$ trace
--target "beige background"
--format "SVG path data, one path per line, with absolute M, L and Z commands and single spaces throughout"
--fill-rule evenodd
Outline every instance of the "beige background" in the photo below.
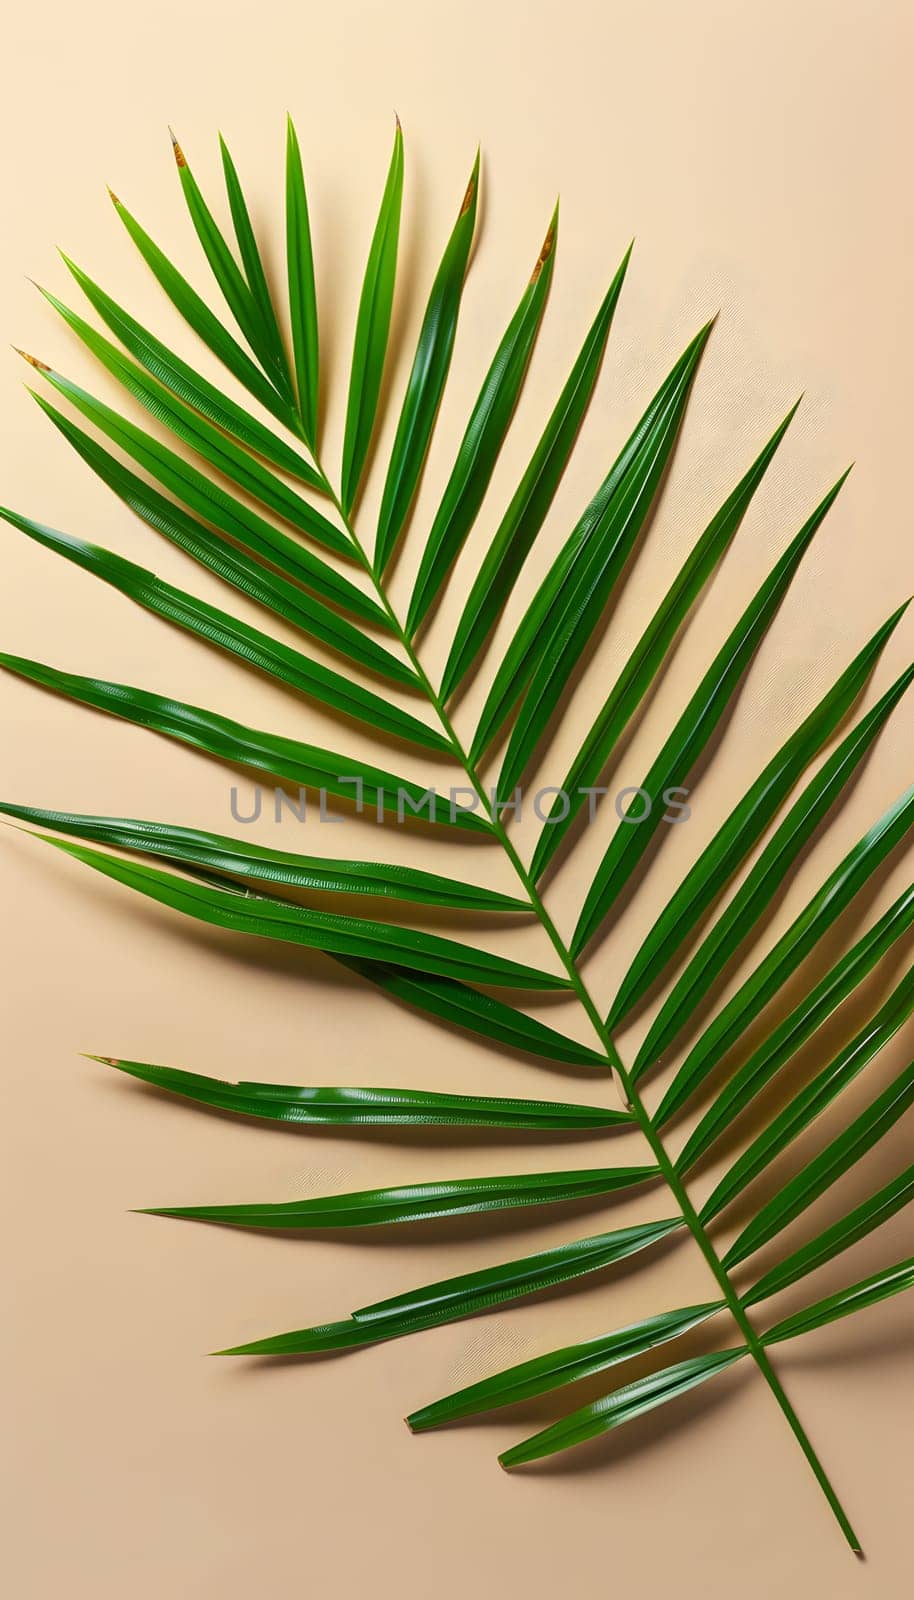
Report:
M 12 831 L 2 837 L 5 964 L 6 1469 L 4 1550 L 16 1596 L 189 1597 L 515 1594 L 802 1595 L 901 1597 L 910 1584 L 912 1305 L 903 1298 L 779 1353 L 778 1366 L 867 1545 L 867 1564 L 852 1561 L 768 1391 L 749 1369 L 552 1469 L 505 1477 L 495 1453 L 567 1406 L 568 1395 L 421 1440 L 400 1421 L 408 1409 L 500 1365 L 709 1293 L 705 1266 L 689 1243 L 557 1297 L 315 1365 L 206 1362 L 208 1348 L 319 1321 L 418 1282 L 668 1209 L 660 1193 L 602 1208 L 338 1240 L 259 1237 L 129 1215 L 142 1204 L 280 1198 L 378 1182 L 603 1162 L 600 1142 L 344 1138 L 246 1126 L 171 1103 L 79 1059 L 79 1050 L 127 1055 L 235 1077 L 401 1084 L 594 1098 L 610 1090 L 508 1059 L 391 1007 L 326 963 L 186 926 Z M 911 11 L 901 0 L 655 3 L 362 4 L 52 4 L 10 16 L 3 106 L 5 336 L 112 394 L 22 275 L 70 294 L 56 241 L 142 317 L 202 362 L 109 211 L 106 180 L 203 285 L 172 167 L 164 124 L 173 121 L 205 186 L 215 184 L 217 127 L 228 136 L 275 262 L 284 110 L 296 114 L 308 170 L 322 312 L 328 462 L 337 460 L 353 314 L 396 106 L 407 136 L 406 236 L 394 335 L 393 395 L 401 391 L 429 278 L 480 138 L 485 158 L 483 217 L 449 390 L 396 589 L 402 597 L 473 397 L 562 189 L 561 239 L 551 302 L 513 430 L 452 590 L 463 594 L 611 272 L 633 231 L 638 242 L 597 395 L 544 534 L 498 637 L 504 643 L 539 573 L 678 350 L 708 313 L 722 307 L 651 536 L 541 772 L 556 783 L 595 703 L 676 564 L 798 391 L 806 401 L 735 545 L 618 765 L 618 783 L 635 783 L 729 624 L 817 497 L 851 457 L 857 468 L 797 578 L 695 790 L 692 823 L 671 831 L 625 918 L 587 967 L 597 995 L 608 1000 L 635 940 L 761 762 L 912 585 L 910 494 Z M 386 759 L 396 757 L 136 610 L 115 594 L 7 530 L 2 585 L 2 647 L 197 700 L 251 722 Z M 26 802 L 229 827 L 229 773 L 188 751 L 4 678 L 4 793 Z M 6 451 L 2 496 L 14 506 L 115 548 L 219 602 L 227 595 L 126 513 L 37 414 L 10 355 L 0 390 Z M 767 949 L 829 868 L 910 779 L 914 700 L 903 706 L 760 933 Z M 471 847 L 350 823 L 344 845 L 511 885 L 509 872 Z M 817 1294 L 911 1252 L 909 1214 L 813 1280 Z M 895 858 L 828 942 L 832 958 L 891 902 L 911 869 Z M 841 1210 L 913 1157 L 909 1117 L 841 1190 Z M 549 893 L 566 930 L 607 832 L 606 813 Z M 910 1029 L 844 1101 L 859 1106 L 910 1056 Z M 869 705 L 913 654 L 909 618 L 890 644 L 865 701 Z M 829 1034 L 836 1041 L 877 1004 L 902 966 L 898 955 Z M 313 850 L 343 850 L 339 834 L 261 824 L 258 836 Z M 538 931 L 506 931 L 502 949 L 546 962 Z M 426 659 L 441 664 L 453 601 L 429 633 Z M 459 719 L 468 728 L 498 652 L 492 652 Z M 362 515 L 370 528 L 381 476 L 376 461 Z M 563 1003 L 541 1013 L 572 1031 L 579 1017 Z

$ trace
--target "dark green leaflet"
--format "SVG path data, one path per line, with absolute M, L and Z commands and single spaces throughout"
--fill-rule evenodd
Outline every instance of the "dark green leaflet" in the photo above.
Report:
M 610 1065 L 606 1056 L 565 1036 L 543 1023 L 491 996 L 453 981 L 373 962 L 356 961 L 346 957 L 342 964 L 382 989 L 393 998 L 449 1024 L 507 1046 L 561 1065 L 592 1067 L 606 1073 Z
M 689 1359 L 652 1374 L 583 1407 L 500 1455 L 499 1460 L 503 1467 L 511 1468 L 578 1445 L 676 1398 L 709 1379 L 747 1354 L 747 1347 L 740 1347 Z
M 383 493 L 376 538 L 374 565 L 378 575 L 384 572 L 406 520 L 424 462 L 449 367 L 477 210 L 479 159 L 477 155 L 459 215 L 447 245 L 429 297 L 397 429 Z
M 568 980 L 441 936 L 366 919 L 315 910 L 233 886 L 219 887 L 104 854 L 69 842 L 44 836 L 49 843 L 106 876 L 199 921 L 232 931 L 291 943 L 333 954 L 407 964 L 414 969 L 476 982 L 539 990 L 564 989 Z
M 751 1184 L 833 1101 L 849 1085 L 905 1023 L 914 1011 L 914 970 L 913 966 L 878 1011 L 816 1076 L 788 1102 L 728 1170 L 702 1208 L 703 1220 L 710 1221 Z
M 632 528 L 632 506 L 639 511 L 639 500 L 659 475 L 669 455 L 695 369 L 711 328 L 710 324 L 692 341 L 666 378 L 563 545 L 531 601 L 495 675 L 472 740 L 471 759 L 478 763 L 505 723 L 547 650 L 571 619 L 586 619 L 587 601 L 607 585 L 620 565 L 619 552 L 633 543 L 648 507 L 640 507 L 640 521 Z M 499 792 L 504 789 L 505 765 L 499 779 Z
M 653 1120 L 658 1128 L 673 1115 L 673 1109 L 685 1102 L 779 990 L 914 823 L 914 785 L 895 802 L 840 863 L 764 959 L 702 1033 L 677 1072 Z
M 0 802 L 0 814 L 125 850 L 136 851 L 238 877 L 323 893 L 357 894 L 456 909 L 484 912 L 529 912 L 528 902 L 492 890 L 406 866 L 294 854 L 214 833 L 159 822 L 74 814 Z
M 265 351 L 272 367 L 276 371 L 279 388 L 291 399 L 292 383 L 284 346 L 247 205 L 235 165 L 225 140 L 220 133 L 219 142 L 225 182 L 235 234 L 248 286 L 259 315 L 266 337 Z
M 608 1334 L 531 1359 L 455 1392 L 412 1413 L 406 1420 L 413 1432 L 424 1431 L 460 1419 L 532 1398 L 598 1373 L 677 1338 L 710 1318 L 723 1308 L 723 1301 L 690 1306 L 645 1319 Z
M 1 509 L 0 514 L 35 540 L 102 579 L 146 609 L 311 698 L 378 731 L 447 756 L 451 750 L 450 742 L 440 733 L 403 710 L 394 703 L 234 617 L 159 579 L 156 575 L 108 551 Z
M 675 442 L 699 360 L 710 332 L 710 323 L 694 338 L 662 386 L 582 516 L 525 615 L 495 679 L 474 740 L 474 749 L 485 749 L 519 694 L 529 683 L 518 713 L 498 777 L 498 794 L 505 799 L 519 781 L 627 563 L 641 531 Z
M 460 686 L 486 640 L 544 520 L 571 452 L 594 389 L 631 252 L 630 246 L 608 290 L 516 492 L 489 547 L 460 618 L 443 675 L 440 694 L 444 701 Z
M 474 406 L 422 556 L 409 607 L 405 631 L 414 636 L 442 589 L 445 579 L 476 518 L 501 449 L 524 378 L 545 305 L 554 265 L 558 215 L 556 207 L 529 283 L 501 341 Z
M 168 390 L 265 459 L 311 487 L 326 493 L 326 484 L 314 468 L 283 440 L 174 353 L 116 302 L 66 255 L 61 258 L 92 305 L 121 343 L 152 376 L 158 379 Z
M 744 1306 L 751 1306 L 779 1292 L 818 1268 L 869 1234 L 914 1200 L 914 1165 L 836 1223 L 802 1246 L 760 1278 L 741 1298 Z
M 897 940 L 914 924 L 914 885 L 907 888 L 884 916 L 841 959 L 749 1057 L 718 1094 L 688 1140 L 675 1164 L 679 1175 L 686 1173 L 796 1052 L 865 977 Z
M 828 1297 L 777 1324 L 764 1335 L 763 1342 L 767 1345 L 776 1343 L 813 1331 L 845 1316 L 866 1308 L 914 1286 L 914 1257 L 910 1257 Z
M 914 1062 L 912 1062 L 867 1108 L 794 1178 L 787 1182 L 742 1231 L 722 1259 L 727 1271 L 744 1260 L 781 1231 L 877 1143 L 914 1102 Z
M 290 115 L 287 120 L 286 173 L 286 229 L 288 285 L 295 372 L 298 391 L 299 411 L 306 440 L 313 445 L 317 436 L 319 368 L 319 341 L 313 257 L 308 208 L 299 144 Z
M 303 787 L 313 788 L 373 808 L 378 815 L 414 813 L 431 822 L 489 832 L 489 824 L 482 818 L 449 803 L 433 792 L 351 757 L 340 756 L 321 748 L 245 726 L 213 712 L 126 685 L 70 674 L 25 658 L 0 653 L 0 665 L 29 680 L 76 700 L 189 744 L 227 761 L 259 770 Z
M 424 1315 L 436 1311 L 449 1315 L 462 1315 L 564 1282 L 626 1258 L 659 1241 L 684 1225 L 680 1216 L 567 1243 L 515 1261 L 426 1285 L 352 1312 L 355 1321 L 373 1323 L 401 1320 L 406 1315 Z
M 448 1285 L 434 1285 L 399 1298 L 411 1308 L 394 1315 L 368 1316 L 369 1307 L 355 1313 L 346 1321 L 270 1336 L 220 1354 L 305 1354 L 374 1343 L 445 1324 L 513 1301 L 601 1269 L 654 1244 L 681 1224 L 672 1221 L 642 1225 L 577 1241 L 454 1280 Z M 438 1299 L 431 1291 L 445 1287 L 455 1291 Z
M 315 1229 L 370 1226 L 543 1205 L 608 1194 L 655 1178 L 659 1169 L 649 1166 L 565 1171 L 445 1181 L 363 1191 L 275 1204 L 145 1208 L 147 1214 L 225 1223 L 245 1227 L 280 1229 Z
M 234 1083 L 169 1067 L 96 1056 L 94 1058 L 140 1080 L 199 1103 L 246 1116 L 306 1125 L 373 1126 L 442 1126 L 525 1129 L 555 1132 L 604 1128 L 619 1120 L 619 1114 L 596 1107 L 553 1102 L 456 1095 L 394 1088 L 289 1086 L 246 1082 Z
M 235 320 L 282 399 L 291 403 L 293 398 L 281 346 L 277 349 L 274 336 L 264 318 L 260 307 L 236 262 L 203 197 L 180 146 L 172 133 L 172 140 L 177 169 L 186 204 L 197 236 L 218 285 Z
M 298 529 L 335 553 L 353 558 L 352 540 L 269 469 L 223 433 L 220 428 L 176 398 L 157 381 L 125 356 L 105 337 L 48 291 L 41 292 L 97 359 L 147 411 L 232 482 Z
M 389 630 L 389 619 L 380 604 L 295 539 L 282 532 L 166 446 L 58 374 L 42 369 L 48 381 L 164 487 L 179 497 L 186 506 L 213 523 L 218 530 L 337 606 Z M 46 409 L 44 399 L 33 391 L 35 400 Z
M 117 197 L 111 195 L 117 213 L 153 274 L 182 317 L 239 382 L 275 416 L 287 426 L 299 432 L 295 413 L 183 276 L 178 271 Z
M 312 637 L 373 672 L 418 690 L 422 686 L 411 667 L 316 597 L 280 575 L 273 572 L 217 534 L 135 474 L 55 408 L 39 398 L 43 410 L 92 469 L 145 522 L 231 586 Z
M 622 670 L 560 787 L 569 802 L 567 814 L 562 816 L 564 803 L 558 795 L 542 828 L 531 863 L 531 874 L 537 882 L 554 856 L 585 801 L 582 790 L 596 784 L 619 739 L 663 663 L 677 631 L 737 531 L 754 494 L 800 402 L 796 403 L 701 536 Z
M 736 806 L 668 902 L 637 953 L 621 985 L 608 1019 L 608 1027 L 616 1027 L 669 965 L 681 943 L 684 931 L 698 926 L 701 917 L 752 850 L 786 796 L 841 722 L 870 676 L 884 646 L 905 611 L 904 605 L 881 627 L 809 715 L 775 755 Z
M 662 1006 L 637 1055 L 633 1070 L 637 1079 L 657 1061 L 704 998 L 773 899 L 793 863 L 844 790 L 914 677 L 914 667 L 908 669 L 848 734 L 803 791 L 772 836 L 738 890 L 696 950 Z M 671 1090 L 669 1102 L 658 1113 L 663 1122 L 683 1102 Z
M 342 458 L 340 499 L 344 514 L 349 514 L 357 493 L 375 422 L 388 340 L 396 271 L 403 183 L 403 141 L 398 120 L 388 174 L 370 250 L 359 304 L 351 369 Z
M 812 514 L 763 583 L 709 667 L 641 785 L 642 792 L 617 827 L 591 885 L 572 940 L 572 952 L 579 956 L 592 938 L 646 850 L 664 815 L 664 795 L 683 784 L 721 719 L 779 607 L 804 554 L 844 480 L 838 482 Z M 650 810 L 646 810 L 645 794 L 650 797 Z

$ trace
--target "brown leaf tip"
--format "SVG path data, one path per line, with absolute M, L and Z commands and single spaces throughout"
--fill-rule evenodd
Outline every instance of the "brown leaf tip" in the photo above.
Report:
M 546 262 L 552 253 L 554 248 L 557 229 L 553 222 L 549 228 L 531 276 L 530 284 L 535 284 L 539 277 Z
M 118 197 L 108 185 L 108 193 L 111 200 L 116 207 L 119 207 L 121 203 Z
M 35 369 L 44 372 L 49 372 L 51 369 L 49 365 L 36 357 L 21 349 L 14 347 L 19 355 Z
M 475 175 L 470 179 L 458 217 L 464 216 L 470 208 L 476 191 L 477 180 Z
M 187 167 L 187 163 L 182 149 L 172 129 L 169 128 L 169 133 L 171 138 L 175 160 L 179 169 Z

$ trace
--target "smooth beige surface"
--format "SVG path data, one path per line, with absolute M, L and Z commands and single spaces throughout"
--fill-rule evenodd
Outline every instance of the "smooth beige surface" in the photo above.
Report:
M 899 1598 L 910 1593 L 912 1300 L 902 1298 L 778 1353 L 778 1367 L 863 1537 L 867 1563 L 852 1560 L 765 1384 L 748 1368 L 552 1469 L 505 1477 L 495 1453 L 573 1403 L 565 1395 L 444 1434 L 413 1440 L 400 1419 L 417 1404 L 525 1356 L 709 1294 L 707 1268 L 689 1242 L 566 1294 L 312 1366 L 205 1361 L 212 1347 L 335 1317 L 400 1288 L 670 1209 L 662 1193 L 552 1215 L 339 1239 L 259 1237 L 129 1215 L 143 1204 L 284 1198 L 391 1181 L 604 1162 L 604 1143 L 307 1136 L 185 1109 L 79 1058 L 88 1049 L 232 1076 L 596 1097 L 610 1089 L 511 1060 L 387 1005 L 328 963 L 185 925 L 16 833 L 3 831 L 6 1410 L 3 1563 L 21 1600 L 322 1596 L 653 1596 Z M 328 463 L 337 460 L 355 303 L 397 107 L 407 136 L 406 226 L 390 399 L 401 394 L 422 303 L 479 138 L 484 142 L 484 203 L 452 376 L 395 591 L 402 600 L 468 410 L 562 189 L 561 239 L 550 305 L 513 431 L 425 653 L 437 671 L 455 613 L 616 261 L 634 231 L 638 242 L 595 402 L 539 545 L 498 634 L 503 646 L 538 576 L 672 359 L 702 320 L 722 308 L 648 543 L 541 769 L 540 782 L 558 782 L 593 709 L 676 565 L 797 392 L 807 396 L 778 460 L 618 766 L 617 783 L 636 783 L 731 622 L 815 500 L 852 457 L 858 466 L 801 570 L 695 788 L 690 825 L 671 831 L 624 919 L 587 966 L 596 995 L 608 1001 L 635 941 L 747 782 L 877 624 L 913 588 L 910 503 L 911 11 L 903 0 L 615 5 L 584 0 L 304 5 L 50 3 L 9 16 L 4 97 L 3 335 L 113 396 L 22 274 L 77 299 L 52 248 L 61 245 L 134 311 L 212 372 L 144 270 L 106 202 L 106 180 L 204 287 L 164 130 L 173 121 L 206 188 L 217 181 L 216 128 L 231 141 L 274 269 L 279 255 L 283 114 L 296 114 L 309 178 L 322 315 Z M 389 761 L 399 758 L 133 608 L 121 597 L 7 530 L 3 541 L 2 648 L 177 694 L 258 724 Z M 230 830 L 230 774 L 203 757 L 4 677 L 4 795 L 37 804 L 170 819 Z M 4 501 L 98 541 L 221 603 L 226 593 L 124 511 L 37 413 L 14 355 L 3 361 Z M 770 946 L 831 866 L 910 779 L 914 701 L 902 707 L 760 933 Z M 344 847 L 512 885 L 508 868 L 472 847 L 349 822 Z M 809 1283 L 818 1294 L 912 1252 L 910 1212 Z M 548 895 L 566 932 L 611 821 L 606 811 Z M 841 1210 L 913 1158 L 909 1116 L 841 1189 Z M 827 942 L 833 958 L 888 905 L 911 871 L 894 859 Z M 287 821 L 256 836 L 326 853 L 344 850 L 337 832 Z M 910 1028 L 846 1097 L 859 1107 L 911 1056 Z M 871 703 L 912 656 L 914 626 L 905 619 L 865 697 Z M 835 1043 L 875 1006 L 902 968 L 898 954 L 828 1036 Z M 396 413 L 390 403 L 361 518 L 370 530 Z M 500 948 L 548 962 L 538 930 L 514 928 Z M 494 649 L 458 718 L 465 730 L 499 656 Z M 563 1002 L 540 1013 L 587 1037 L 576 1011 Z M 826 1200 L 811 1215 L 818 1228 L 840 1203 Z

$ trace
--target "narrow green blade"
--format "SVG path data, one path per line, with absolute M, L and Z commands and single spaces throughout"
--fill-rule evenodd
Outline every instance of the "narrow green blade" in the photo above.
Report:
M 578 752 L 541 831 L 531 863 L 531 876 L 539 881 L 584 805 L 584 790 L 596 784 L 620 738 L 664 662 L 677 631 L 735 535 L 753 497 L 800 402 L 796 403 L 699 539 L 625 665 Z
M 798 856 L 841 795 L 914 677 L 914 667 L 908 669 L 836 748 L 787 813 L 744 880 L 687 965 L 667 997 L 638 1052 L 633 1071 L 638 1078 L 656 1062 L 700 1004 L 779 891 Z M 669 1091 L 669 1097 L 658 1110 L 659 1126 L 678 1110 L 689 1083 L 685 1079 L 680 1089 Z
M 358 917 L 323 912 L 233 886 L 220 887 L 105 854 L 67 841 L 44 836 L 45 841 L 105 876 L 201 922 L 231 931 L 295 944 L 303 947 L 356 958 L 401 963 L 415 969 L 461 980 L 537 990 L 561 989 L 567 986 L 567 979 L 441 936 Z
M 477 515 L 487 489 L 521 389 L 544 308 L 554 264 L 558 217 L 557 206 L 527 287 L 496 352 L 474 406 L 422 557 L 409 606 L 406 629 L 410 637 L 416 633 L 436 599 Z
M 914 785 L 899 798 L 843 859 L 763 960 L 700 1035 L 673 1080 L 663 1102 L 663 1118 L 659 1108 L 654 1120 L 658 1127 L 673 1114 L 673 1109 L 693 1093 L 789 978 L 881 864 L 914 824 Z
M 448 1316 L 463 1315 L 559 1284 L 628 1257 L 668 1236 L 684 1225 L 680 1216 L 567 1243 L 522 1259 L 432 1283 L 352 1312 L 355 1321 L 376 1323 L 434 1311 Z
M 440 694 L 444 701 L 460 687 L 488 636 L 544 520 L 572 450 L 580 426 L 594 390 L 631 251 L 630 247 L 611 283 L 523 477 L 488 550 L 460 618 L 442 680 Z
M 356 759 L 240 724 L 213 712 L 123 684 L 66 673 L 42 663 L 7 654 L 0 654 L 0 664 L 19 676 L 72 699 L 203 750 L 221 760 L 263 771 L 303 788 L 312 788 L 371 809 L 380 817 L 387 812 L 402 819 L 406 811 L 425 820 L 490 833 L 490 826 L 484 818 L 408 781 Z
M 451 744 L 446 737 L 386 698 L 225 612 L 158 578 L 155 574 L 107 550 L 0 508 L 0 515 L 36 541 L 98 577 L 153 614 L 159 616 L 317 702 L 404 742 L 445 755 L 451 754 Z
M 489 1378 L 461 1389 L 412 1413 L 406 1420 L 412 1431 L 419 1432 L 535 1397 L 598 1373 L 677 1338 L 715 1315 L 724 1306 L 722 1302 L 695 1305 L 647 1318 L 606 1335 L 556 1350 L 511 1367 Z
M 272 1204 L 146 1208 L 146 1214 L 201 1220 L 253 1228 L 305 1230 L 356 1227 L 418 1221 L 558 1203 L 612 1193 L 657 1177 L 657 1167 L 610 1168 L 461 1179 L 371 1190 Z
M 281 348 L 277 349 L 259 306 L 236 262 L 197 184 L 181 147 L 172 132 L 171 136 L 176 165 L 184 197 L 193 226 L 217 284 L 239 328 L 282 399 L 291 403 L 293 396 Z
M 489 913 L 530 912 L 526 901 L 489 889 L 407 866 L 294 854 L 219 834 L 158 822 L 68 813 L 0 802 L 0 814 L 120 849 L 137 852 L 231 876 L 321 893 L 369 896 L 440 907 Z
M 235 234 L 247 283 L 265 335 L 265 353 L 269 360 L 271 369 L 276 371 L 278 384 L 284 394 L 292 397 L 292 382 L 283 341 L 246 201 L 234 162 L 224 139 L 220 133 L 219 142 L 225 182 Z
M 802 1246 L 760 1278 L 742 1298 L 744 1306 L 754 1305 L 800 1280 L 868 1235 L 914 1200 L 914 1164 L 904 1172 L 810 1242 Z
M 868 974 L 914 922 L 914 885 L 907 888 L 882 918 L 835 964 L 749 1057 L 719 1093 L 694 1130 L 676 1162 L 677 1173 L 684 1176 L 720 1136 Z
M 814 511 L 761 586 L 708 669 L 642 783 L 637 800 L 616 829 L 588 892 L 571 945 L 575 954 L 581 954 L 597 931 L 663 821 L 663 796 L 671 789 L 680 788 L 720 721 L 778 609 L 803 556 L 840 488 L 840 480 Z M 644 795 L 651 797 L 649 811 Z
M 502 1466 L 509 1469 L 584 1443 L 682 1395 L 711 1378 L 747 1354 L 747 1347 L 739 1347 L 686 1360 L 645 1377 L 579 1409 L 500 1455 L 499 1460 Z
M 397 429 L 381 503 L 374 558 L 376 572 L 384 573 L 406 519 L 421 474 L 450 363 L 465 275 L 475 226 L 478 192 L 479 158 L 478 153 L 459 215 L 447 245 L 429 297 Z
M 403 139 L 398 119 L 388 174 L 370 249 L 359 305 L 352 362 L 342 457 L 341 502 L 344 513 L 349 514 L 357 494 L 374 427 L 387 348 L 395 281 L 403 186 Z
M 122 344 L 146 370 L 176 396 L 266 460 L 313 488 L 326 493 L 327 487 L 322 478 L 294 449 L 172 351 L 148 329 L 137 321 L 67 256 L 62 253 L 62 259 L 91 304 Z
M 642 529 L 678 433 L 695 372 L 711 329 L 708 323 L 690 343 L 656 395 L 571 534 L 523 618 L 495 678 L 474 738 L 473 750 L 480 755 L 504 723 L 520 693 L 527 688 L 498 777 L 499 796 L 507 797 L 519 780 L 620 577 Z
M 759 1211 L 734 1242 L 722 1260 L 728 1270 L 745 1259 L 776 1235 L 810 1205 L 871 1149 L 914 1103 L 914 1062 L 912 1062 L 863 1112 L 796 1176 L 785 1184 L 776 1196 Z
M 355 553 L 351 538 L 280 478 L 206 418 L 175 398 L 81 317 L 48 291 L 40 291 L 96 358 L 148 412 L 233 483 L 307 535 L 334 552 L 352 559 Z
M 878 631 L 764 769 L 718 831 L 667 904 L 638 951 L 620 987 L 607 1023 L 613 1029 L 623 1020 L 672 961 L 683 940 L 684 931 L 700 925 L 700 919 L 750 853 L 788 793 L 843 720 L 873 671 L 883 648 L 907 607 L 901 607 Z M 670 1041 L 667 1034 L 657 1053 Z M 792 831 L 785 844 L 793 841 Z M 789 814 L 796 819 L 796 808 Z
M 492 996 L 453 981 L 378 963 L 358 961 L 347 958 L 341 963 L 382 990 L 392 998 L 450 1025 L 505 1046 L 562 1066 L 589 1067 L 605 1072 L 610 1069 L 607 1057 L 561 1034 L 547 1025 Z
M 292 1086 L 244 1082 L 234 1083 L 165 1066 L 95 1056 L 91 1057 L 140 1080 L 198 1103 L 249 1117 L 314 1126 L 445 1126 L 537 1130 L 545 1132 L 602 1129 L 625 1119 L 623 1114 L 596 1107 L 555 1102 L 446 1094 L 397 1088 Z
M 313 256 L 309 215 L 299 143 L 292 119 L 287 117 L 286 175 L 286 228 L 288 284 L 295 370 L 300 414 L 306 439 L 313 447 L 317 437 L 319 366 L 319 341 Z
M 164 488 L 177 495 L 186 506 L 212 523 L 220 531 L 336 605 L 389 630 L 391 625 L 385 612 L 376 601 L 299 542 L 285 534 L 166 446 L 70 381 L 33 360 L 46 379 L 146 471 Z M 47 410 L 43 397 L 32 391 L 37 402 Z
M 118 215 L 146 263 L 181 316 L 221 362 L 262 405 L 287 426 L 297 431 L 299 426 L 293 410 L 191 286 L 116 196 L 110 195 Z
M 702 1221 L 710 1221 L 750 1185 L 832 1103 L 894 1036 L 914 1011 L 914 970 L 912 966 L 880 1009 L 808 1084 L 794 1096 L 751 1143 L 724 1175 L 702 1208 Z
M 361 1311 L 344 1321 L 269 1337 L 218 1353 L 227 1355 L 250 1354 L 308 1354 L 375 1343 L 455 1321 L 595 1271 L 651 1245 L 678 1224 L 660 1222 L 578 1241 L 476 1274 L 467 1274 L 463 1280 L 468 1291 L 463 1295 L 425 1301 L 417 1290 L 415 1308 L 399 1315 L 367 1319 Z M 415 1427 L 415 1418 L 424 1414 L 419 1412 L 407 1421 Z M 474 1282 L 477 1286 L 475 1293 L 468 1292 Z
M 763 1338 L 764 1344 L 769 1345 L 802 1335 L 891 1297 L 914 1286 L 914 1256 L 883 1270 L 822 1300 L 775 1325 Z
M 40 400 L 43 411 L 91 468 L 144 522 L 238 591 L 305 633 L 370 671 L 419 691 L 421 684 L 411 666 L 297 584 L 273 572 L 209 528 L 135 474 L 56 408 Z

